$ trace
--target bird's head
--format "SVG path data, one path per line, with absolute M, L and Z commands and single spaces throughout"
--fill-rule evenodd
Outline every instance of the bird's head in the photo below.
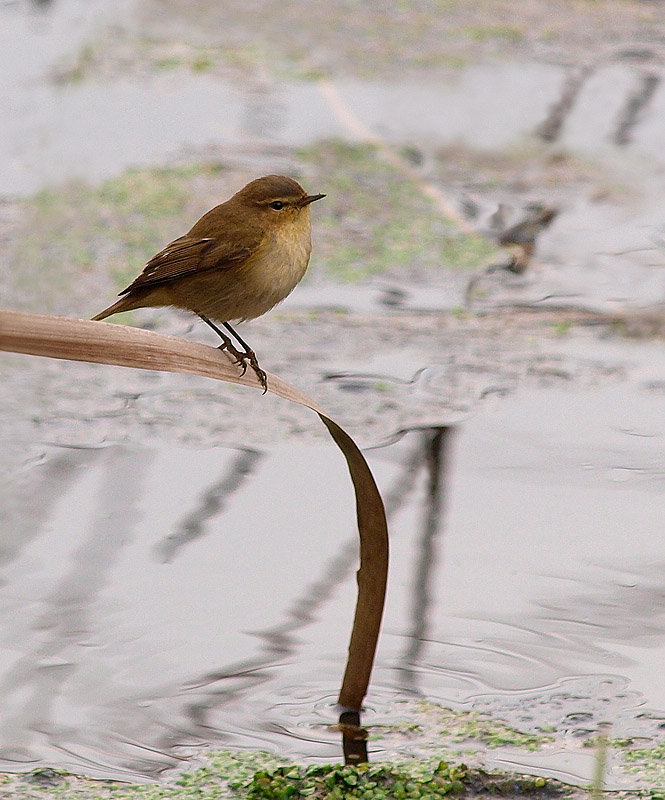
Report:
M 324 198 L 324 194 L 308 195 L 300 184 L 292 178 L 280 175 L 269 175 L 251 181 L 233 197 L 254 214 L 258 212 L 264 225 L 271 227 L 277 227 L 294 222 L 302 217 L 309 218 L 309 206 L 312 202 Z

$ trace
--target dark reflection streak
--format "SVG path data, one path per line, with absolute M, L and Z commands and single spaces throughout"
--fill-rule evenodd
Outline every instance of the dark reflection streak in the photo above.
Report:
M 209 735 L 212 729 L 206 720 L 208 710 L 241 696 L 272 677 L 266 669 L 292 654 L 297 644 L 294 634 L 315 619 L 317 610 L 324 604 L 357 564 L 358 554 L 358 542 L 355 537 L 342 546 L 338 554 L 325 564 L 321 578 L 308 586 L 301 597 L 295 599 L 285 613 L 285 621 L 279 625 L 267 630 L 256 632 L 256 636 L 263 640 L 262 652 L 253 659 L 230 665 L 225 669 L 204 675 L 188 683 L 182 690 L 189 691 L 209 686 L 204 698 L 188 706 L 188 714 L 195 728 Z M 417 474 L 423 461 L 428 456 L 419 443 L 409 453 L 392 488 L 384 496 L 387 517 L 393 516 L 404 503 L 414 487 Z M 237 683 L 232 689 L 227 684 L 216 688 L 211 685 L 236 679 Z M 215 731 L 218 738 L 221 732 Z
M 437 554 L 436 541 L 441 529 L 442 515 L 444 503 L 445 478 L 449 465 L 450 442 L 453 428 L 447 426 L 435 429 L 423 435 L 425 460 L 427 466 L 428 478 L 426 505 L 422 533 L 415 574 L 412 584 L 414 588 L 411 629 L 408 634 L 409 643 L 398 670 L 402 684 L 402 690 L 411 694 L 420 695 L 413 666 L 418 663 L 425 644 L 428 611 L 431 601 L 431 585 L 433 573 L 437 565 Z
M 347 372 L 327 373 L 322 376 L 323 380 L 339 381 L 350 380 L 355 380 L 360 383 L 380 380 L 399 385 L 411 385 L 415 384 L 427 368 L 422 366 L 415 372 L 411 378 L 405 379 L 399 378 L 389 374 L 379 373 L 367 373 Z
M 560 137 L 563 126 L 570 113 L 583 86 L 592 71 L 589 67 L 584 67 L 569 74 L 564 82 L 559 99 L 551 106 L 545 119 L 538 127 L 535 132 L 540 139 L 547 142 L 554 142 Z
M 296 645 L 294 633 L 311 622 L 315 617 L 317 609 L 327 601 L 337 586 L 344 580 L 355 564 L 358 553 L 358 543 L 354 540 L 341 547 L 341 551 L 325 565 L 322 577 L 307 587 L 302 597 L 296 598 L 285 614 L 285 621 L 279 625 L 255 634 L 263 643 L 262 652 L 256 658 L 232 665 L 223 670 L 203 676 L 200 680 L 193 681 L 184 688 L 192 689 L 231 679 L 240 679 L 240 685 L 233 689 L 226 687 L 209 690 L 207 699 L 201 703 L 191 705 L 189 709 L 191 716 L 201 727 L 205 727 L 205 710 L 218 705 L 219 699 L 213 702 L 211 698 L 220 698 L 224 702 L 241 695 L 270 678 L 265 669 L 293 653 Z
M 0 496 L 0 529 L 2 533 L 0 540 L 0 566 L 6 566 L 18 558 L 22 550 L 32 542 L 40 533 L 43 526 L 50 518 L 52 508 L 80 476 L 80 468 L 89 468 L 97 459 L 101 451 L 71 449 L 49 460 L 45 463 L 31 470 L 25 482 L 18 487 L 12 483 Z
M 49 716 L 64 683 L 76 668 L 76 653 L 68 655 L 70 648 L 76 648 L 91 635 L 89 610 L 107 582 L 107 577 L 119 553 L 129 540 L 132 529 L 139 517 L 136 507 L 141 498 L 141 477 L 147 465 L 148 453 L 115 448 L 105 453 L 105 473 L 101 479 L 97 505 L 90 531 L 78 549 L 71 554 L 72 565 L 54 590 L 41 600 L 46 611 L 33 623 L 36 633 L 32 652 L 26 648 L 23 654 L 5 674 L 0 685 L 0 702 L 4 708 L 17 708 L 13 714 L 3 714 L 0 723 L 0 754 L 29 746 L 31 731 L 48 731 L 50 727 Z M 63 749 L 66 745 L 58 739 L 57 745 Z
M 161 561 L 165 563 L 172 561 L 178 550 L 187 544 L 202 537 L 206 523 L 222 512 L 233 494 L 243 485 L 248 477 L 255 471 L 257 463 L 265 455 L 258 451 L 247 449 L 239 452 L 222 479 L 208 488 L 203 494 L 197 507 L 184 518 L 175 532 L 170 534 L 157 544 L 155 549 Z
M 154 747 L 125 735 L 121 737 L 112 733 L 107 736 L 111 740 L 120 743 L 124 748 L 131 747 L 141 754 L 146 753 L 159 756 L 163 761 L 166 754 L 161 750 L 156 747 Z M 169 753 L 168 760 L 174 758 L 179 761 L 186 762 L 190 759 L 186 756 Z
M 182 760 L 177 756 L 163 753 L 156 750 L 151 752 L 162 757 L 158 760 L 154 758 L 147 759 L 126 759 L 127 763 L 122 766 L 119 771 L 115 771 L 118 778 L 124 772 L 129 780 L 133 782 L 138 772 L 145 776 L 149 775 L 155 778 L 167 769 L 178 765 Z M 56 740 L 51 742 L 53 749 L 65 755 L 68 761 L 73 761 L 81 765 L 87 765 L 94 770 L 100 766 L 100 762 L 83 754 L 75 748 L 64 745 L 61 741 Z M 119 740 L 125 751 L 126 749 L 127 741 Z
M 639 115 L 648 105 L 661 81 L 660 76 L 652 73 L 646 73 L 641 75 L 640 87 L 629 95 L 619 116 L 613 141 L 616 145 L 624 146 L 630 143 L 633 130 L 639 120 Z
M 404 504 L 414 488 L 417 475 L 426 458 L 426 454 L 419 442 L 410 452 L 405 460 L 401 474 L 396 480 L 392 489 L 384 495 L 384 504 L 386 509 L 386 513 L 389 518 L 396 513 L 403 504 Z
M 428 425 L 410 426 L 396 430 L 385 439 L 377 444 L 367 448 L 366 451 L 378 450 L 391 447 L 395 444 L 403 439 L 410 434 L 418 432 L 429 432 L 434 428 L 438 429 L 445 426 L 434 426 L 430 424 Z M 420 446 L 417 449 L 419 456 L 421 462 L 425 457 Z

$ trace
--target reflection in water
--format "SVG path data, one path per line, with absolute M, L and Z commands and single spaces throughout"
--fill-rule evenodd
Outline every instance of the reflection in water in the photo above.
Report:
M 32 742 L 41 736 L 58 738 L 62 732 L 54 723 L 56 706 L 61 697 L 63 684 L 74 679 L 77 668 L 77 648 L 84 646 L 94 634 L 93 610 L 99 596 L 110 577 L 110 572 L 131 535 L 138 519 L 137 506 L 142 491 L 141 478 L 149 460 L 148 452 L 109 450 L 104 453 L 103 466 L 104 473 L 95 502 L 95 521 L 72 554 L 70 565 L 38 602 L 38 610 L 32 614 L 31 627 L 35 634 L 31 649 L 26 649 L 3 674 L 0 683 L 3 713 L 0 719 L 0 758 L 10 762 L 29 762 L 35 760 L 30 751 Z M 67 541 L 79 535 L 77 510 L 65 508 L 64 518 L 72 527 L 58 532 Z M 71 470 L 56 469 L 58 477 L 71 478 Z M 72 735 L 85 743 L 85 733 L 81 729 Z M 61 456 L 56 461 L 57 467 L 67 466 L 67 459 Z M 62 493 L 62 481 L 55 484 Z
M 59 86 L 45 79 L 58 64 L 76 64 L 76 53 L 89 39 L 85 29 L 114 16 L 125 22 L 133 0 L 117 0 L 112 4 L 90 0 L 86 3 L 56 3 L 50 11 L 48 32 L 32 31 L 12 15 L 1 20 L 8 30 L 0 56 L 0 81 L 6 113 L 0 139 L 0 155 L 9 165 L 0 177 L 0 191 L 4 194 L 25 194 L 39 189 L 43 184 L 84 177 L 91 182 L 106 178 L 132 165 L 162 162 L 185 142 L 193 149 L 212 145 L 226 149 L 259 143 L 264 147 L 309 145 L 326 138 L 354 139 L 314 82 L 280 81 L 265 89 L 239 92 L 233 83 L 180 72 L 175 76 L 155 74 L 106 82 L 82 81 Z M 607 126 L 615 127 L 613 104 L 624 108 L 613 139 L 661 163 L 662 114 L 646 120 L 640 112 L 659 98 L 658 75 L 644 75 L 640 89 L 625 96 L 626 85 L 641 77 L 632 66 L 605 65 L 592 72 L 596 85 L 587 93 L 591 72 L 585 68 L 569 73 L 559 65 L 519 62 L 488 65 L 473 64 L 446 80 L 374 82 L 348 79 L 335 84 L 345 106 L 365 126 L 397 145 L 430 142 L 439 147 L 463 141 L 468 147 L 499 151 L 535 132 L 547 141 L 564 140 L 567 148 L 584 153 L 602 146 Z M 116 131 L 125 129 L 129 113 L 134 126 L 118 148 Z M 68 120 L 78 121 L 78 135 L 72 138 Z M 648 136 L 636 136 L 645 128 Z M 183 113 L 173 116 L 173 107 Z M 88 16 L 84 25 L 79 16 Z
M 409 641 L 403 660 L 403 664 L 399 669 L 403 683 L 403 691 L 414 694 L 422 694 L 417 684 L 417 671 L 413 669 L 420 661 L 427 636 L 428 613 L 431 607 L 431 584 L 439 562 L 437 556 L 437 540 L 441 527 L 446 473 L 450 454 L 450 440 L 453 430 L 450 426 L 432 429 L 421 433 L 424 453 L 424 462 L 428 475 L 426 499 L 420 544 L 413 582 L 412 624 L 408 633 Z
M 80 470 L 94 462 L 101 451 L 70 448 L 62 451 L 42 465 L 17 479 L 15 483 L 1 487 L 0 502 L 0 528 L 2 532 L 2 539 L 0 547 L 0 566 L 5 566 L 20 556 L 22 551 L 41 531 L 41 527 L 48 518 L 54 505 L 80 477 Z M 38 498 L 39 502 L 34 502 L 34 498 Z
M 240 697 L 272 677 L 270 668 L 288 660 L 297 650 L 297 632 L 315 620 L 319 608 L 330 599 L 335 589 L 347 578 L 357 559 L 358 544 L 353 539 L 340 548 L 339 553 L 323 563 L 318 569 L 320 575 L 305 586 L 304 593 L 294 599 L 288 607 L 283 610 L 281 623 L 273 627 L 251 632 L 261 643 L 258 654 L 247 660 L 230 664 L 222 670 L 193 677 L 183 690 L 197 689 L 200 699 L 188 706 L 188 713 L 198 733 L 204 736 L 214 727 L 207 716 L 209 711 Z M 257 718 L 254 723 L 259 730 L 263 723 Z
M 358 542 L 355 536 L 339 547 L 335 555 L 314 570 L 320 576 L 307 585 L 303 594 L 295 598 L 284 611 L 284 620 L 273 628 L 256 631 L 253 635 L 263 642 L 258 655 L 249 661 L 231 665 L 222 671 L 202 676 L 192 681 L 188 688 L 206 688 L 202 699 L 188 708 L 191 720 L 203 735 L 212 727 L 208 712 L 241 696 L 272 677 L 270 669 L 297 652 L 297 632 L 316 620 L 318 610 L 332 599 L 334 591 L 347 582 L 358 562 Z M 430 476 L 432 502 L 428 512 L 426 539 L 433 539 L 437 532 L 439 509 L 439 479 L 444 443 L 449 429 L 443 428 L 417 435 L 422 438 L 408 454 L 392 487 L 383 496 L 389 521 L 406 501 L 413 488 L 421 465 L 427 464 Z M 265 725 L 258 719 L 253 723 L 258 727 L 284 734 L 289 732 L 281 726 Z M 414 612 L 415 617 L 424 612 L 419 603 Z M 343 616 L 339 621 L 345 628 L 349 618 Z M 422 600 L 426 606 L 426 590 Z
M 563 84 L 559 98 L 552 104 L 545 118 L 536 128 L 536 135 L 546 142 L 556 142 L 560 136 L 565 123 L 572 110 L 585 83 L 591 73 L 591 67 L 584 66 L 572 69 L 567 76 Z
M 1 513 L 7 530 L 0 596 L 0 721 L 1 767 L 43 763 L 107 776 L 154 776 L 202 744 L 275 750 L 285 755 L 339 760 L 336 702 L 353 613 L 358 549 L 351 487 L 338 453 L 326 446 L 282 445 L 263 451 L 224 448 L 190 449 L 162 445 L 156 449 L 52 450 L 46 460 L 27 469 Z M 618 736 L 657 732 L 658 713 L 644 714 L 640 704 L 665 709 L 660 673 L 665 643 L 665 543 L 653 533 L 662 521 L 663 427 L 660 397 L 625 389 L 578 393 L 549 391 L 513 396 L 457 430 L 435 427 L 411 431 L 368 454 L 390 517 L 392 560 L 385 623 L 363 723 L 393 722 L 395 701 L 414 696 L 491 711 L 524 730 L 546 725 L 581 736 L 611 716 Z M 370 741 L 385 756 L 396 755 L 388 746 Z M 446 556 L 440 558 L 445 510 Z
M 178 550 L 186 544 L 199 538 L 203 533 L 203 529 L 207 521 L 214 518 L 222 512 L 225 505 L 251 474 L 262 456 L 258 451 L 250 450 L 242 450 L 230 465 L 225 477 L 205 490 L 197 507 L 184 518 L 175 532 L 166 536 L 156 549 L 159 556 L 164 563 L 172 561 Z
M 629 144 L 632 138 L 633 130 L 636 126 L 641 115 L 651 102 L 661 82 L 661 75 L 649 72 L 639 76 L 639 87 L 626 98 L 625 105 L 620 114 L 613 140 L 615 144 L 622 146 Z

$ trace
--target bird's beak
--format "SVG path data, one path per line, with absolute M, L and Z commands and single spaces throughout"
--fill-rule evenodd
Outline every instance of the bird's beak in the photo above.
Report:
M 300 203 L 300 207 L 304 207 L 312 203 L 325 197 L 325 194 L 318 194 L 314 195 L 310 195 L 306 196 L 302 199 Z

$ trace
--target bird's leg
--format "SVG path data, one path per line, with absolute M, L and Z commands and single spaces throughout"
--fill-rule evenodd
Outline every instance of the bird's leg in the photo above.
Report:
M 265 372 L 260 368 L 255 353 L 233 329 L 228 323 L 222 323 L 226 327 L 244 348 L 243 352 L 236 348 L 231 339 L 210 320 L 204 315 L 199 313 L 198 315 L 209 327 L 215 331 L 222 341 L 218 349 L 228 352 L 242 369 L 242 376 L 246 373 L 248 363 L 251 366 L 258 378 L 264 390 L 264 395 L 267 390 L 267 377 Z
M 228 322 L 224 322 L 223 325 L 236 339 L 241 344 L 245 351 L 241 357 L 243 365 L 246 369 L 246 362 L 248 362 L 257 376 L 264 390 L 264 395 L 267 391 L 267 375 L 260 367 L 255 354 L 251 347 L 241 338 Z
M 233 357 L 238 365 L 243 367 L 242 375 L 244 375 L 246 371 L 246 366 L 243 357 L 245 354 L 235 348 L 230 338 L 224 333 L 210 320 L 205 316 L 201 314 L 197 314 L 207 325 L 213 329 L 222 340 L 222 344 L 218 348 L 218 349 L 229 352 Z

